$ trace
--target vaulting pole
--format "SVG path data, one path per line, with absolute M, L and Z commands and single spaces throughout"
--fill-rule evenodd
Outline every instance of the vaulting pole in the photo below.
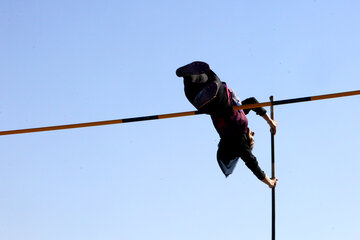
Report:
M 203 112 L 197 111 L 189 111 L 187 112 L 182 112 L 166 114 L 145 116 L 139 117 L 120 119 L 102 121 L 62 125 L 43 127 L 23 129 L 13 130 L 0 131 L 0 135 L 8 135 L 17 134 L 38 132 L 60 130 L 78 128 L 98 126 L 116 124 L 144 121 L 160 119 L 188 116 L 200 114 L 204 114 Z M 360 95 L 360 89 L 355 91 L 344 92 L 338 93 L 330 94 L 298 98 L 281 100 L 279 101 L 267 102 L 237 106 L 232 107 L 235 110 L 244 109 L 248 109 L 287 104 L 296 103 L 316 100 L 320 100 L 347 96 Z
M 275 151 L 274 138 L 274 134 L 275 133 L 271 132 L 271 178 L 275 178 Z M 272 240 L 275 240 L 275 187 L 273 187 L 272 190 Z M 273 96 L 270 96 L 270 103 L 271 101 L 270 111 L 271 119 L 275 120 L 274 119 L 274 117 Z

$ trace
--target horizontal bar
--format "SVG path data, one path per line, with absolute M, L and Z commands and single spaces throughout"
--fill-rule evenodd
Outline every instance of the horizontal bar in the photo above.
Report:
M 60 130 L 76 128 L 90 127 L 97 126 L 114 124 L 118 124 L 123 123 L 123 119 L 119 119 L 117 120 L 102 121 L 96 122 L 81 123 L 75 124 L 62 125 L 45 127 L 34 128 L 24 129 L 14 130 L 2 131 L 1 130 L 0 135 L 7 135 L 16 134 L 29 133 L 38 132 L 49 131 Z
M 184 112 L 178 113 L 167 114 L 159 115 L 158 117 L 159 119 L 172 118 L 180 117 L 185 116 L 189 116 L 197 114 L 202 114 L 198 111 L 192 111 L 188 112 Z
M 238 110 L 243 109 L 241 110 L 250 109 L 264 107 L 271 106 L 271 102 L 262 102 L 264 103 L 250 104 L 242 105 L 238 106 L 234 106 L 233 108 L 234 110 Z
M 17 134 L 38 132 L 60 130 L 78 128 L 98 126 L 116 124 L 144 121 L 161 119 L 188 116 L 200 114 L 204 114 L 203 112 L 197 111 L 190 111 L 186 112 L 172 113 L 169 114 L 155 115 L 139 117 L 121 119 L 102 121 L 83 123 L 53 126 L 45 127 L 33 128 L 14 130 L 0 131 L 0 135 L 8 135 Z M 356 95 L 360 95 L 360 90 L 346 92 L 330 94 L 308 97 L 290 99 L 275 101 L 273 103 L 269 102 L 265 102 L 261 103 L 238 106 L 233 107 L 234 110 L 247 109 L 251 109 L 255 108 L 287 104 L 318 100 Z
M 274 107 L 276 105 L 281 105 L 285 104 L 296 103 L 308 101 L 311 101 L 311 97 L 304 97 L 302 98 L 289 99 L 285 100 L 274 101 L 273 103 Z
M 312 96 L 311 99 L 312 100 L 321 100 L 333 98 L 344 97 L 349 96 L 358 95 L 360 94 L 360 90 L 356 90 L 356 91 L 345 92 L 330 94 L 316 96 Z
M 137 117 L 124 119 L 123 118 L 122 123 L 126 123 L 133 122 L 141 121 L 154 120 L 158 119 L 158 116 L 157 115 L 153 115 L 151 116 Z
M 17 134 L 30 133 L 48 131 L 62 130 L 67 129 L 80 128 L 106 125 L 126 123 L 144 121 L 160 119 L 180 117 L 185 116 L 189 116 L 197 114 L 203 114 L 198 111 L 190 111 L 188 112 L 183 112 L 168 114 L 159 115 L 155 115 L 140 117 L 129 118 L 112 120 L 82 123 L 63 125 L 52 126 L 46 127 L 32 128 L 15 130 L 1 131 L 0 132 L 0 136 L 3 135 L 10 135 Z

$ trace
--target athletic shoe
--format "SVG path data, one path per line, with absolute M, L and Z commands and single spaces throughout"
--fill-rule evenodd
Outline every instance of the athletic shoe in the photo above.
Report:
M 200 74 L 208 72 L 210 69 L 209 65 L 207 63 L 199 61 L 196 61 L 179 68 L 176 70 L 176 74 L 178 77 L 182 77 L 192 75 Z

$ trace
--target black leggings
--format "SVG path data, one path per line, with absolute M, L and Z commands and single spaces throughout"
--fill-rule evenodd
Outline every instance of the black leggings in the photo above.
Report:
M 229 102 L 225 86 L 214 72 L 210 70 L 209 72 L 202 74 L 192 75 L 184 77 L 185 94 L 188 100 L 194 105 L 194 100 L 197 95 L 206 85 L 210 83 L 215 82 L 220 86 L 217 93 L 216 97 L 207 104 L 201 109 L 197 109 L 203 112 L 210 114 L 210 113 L 228 111 L 233 108 Z

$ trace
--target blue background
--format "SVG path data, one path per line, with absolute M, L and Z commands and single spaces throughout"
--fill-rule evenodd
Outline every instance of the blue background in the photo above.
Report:
M 183 81 L 175 75 L 176 68 L 195 60 L 206 61 L 219 76 L 243 98 L 254 96 L 261 102 L 267 101 L 272 94 L 276 100 L 325 94 L 359 89 L 360 63 L 360 3 L 354 0 L 254 1 L 189 1 L 107 1 L 40 1 L 2 0 L 0 4 L 0 131 L 7 130 L 125 118 L 194 110 L 183 94 Z M 0 238 L 9 240 L 150 239 L 196 240 L 201 239 L 268 239 L 271 235 L 271 191 L 240 162 L 232 175 L 226 180 L 216 162 L 218 136 L 208 115 L 195 116 L 135 123 L 0 137 Z M 279 179 L 277 190 L 277 239 L 358 239 L 360 190 L 358 186 L 359 156 L 359 96 L 279 106 L 275 107 L 275 117 L 279 124 L 276 140 L 276 174 Z M 262 168 L 270 175 L 270 133 L 266 122 L 254 114 L 249 114 L 250 127 L 256 132 L 255 154 Z

